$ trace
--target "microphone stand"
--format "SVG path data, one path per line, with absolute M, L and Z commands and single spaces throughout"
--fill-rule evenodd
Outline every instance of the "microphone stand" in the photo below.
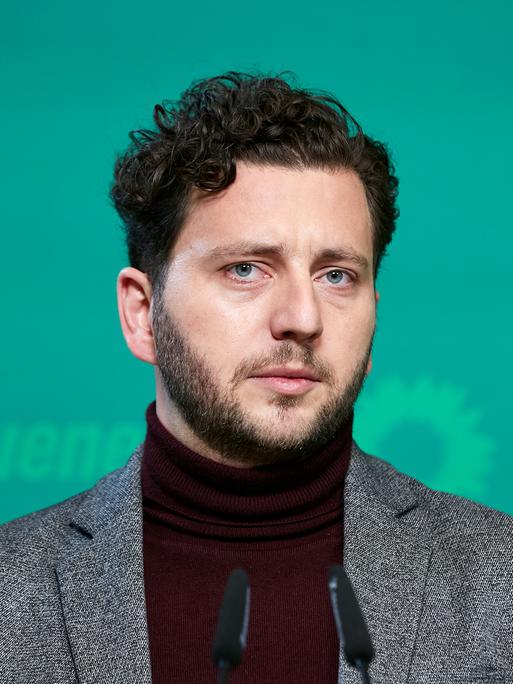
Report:
M 367 668 L 367 664 L 363 660 L 359 659 L 354 661 L 354 665 L 361 675 L 363 684 L 370 684 L 370 680 Z
M 225 661 L 220 661 L 218 664 L 218 684 L 228 684 L 230 668 L 229 662 Z

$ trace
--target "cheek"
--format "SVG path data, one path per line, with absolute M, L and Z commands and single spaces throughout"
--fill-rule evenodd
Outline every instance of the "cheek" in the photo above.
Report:
M 211 367 L 217 369 L 221 377 L 231 377 L 234 368 L 254 351 L 252 346 L 261 334 L 263 323 L 257 316 L 246 308 L 236 306 L 232 303 L 221 303 L 213 297 L 209 300 L 207 296 L 199 298 L 182 299 L 179 306 L 175 307 L 174 315 L 192 347 L 204 358 Z
M 213 337 L 228 345 L 242 341 L 248 342 L 255 334 L 255 330 L 261 328 L 263 324 L 255 313 L 248 310 L 240 309 L 232 304 L 221 306 L 213 299 L 206 308 L 205 303 L 207 299 L 184 308 L 180 319 L 184 321 L 185 329 L 195 336 L 209 340 Z
M 369 312 L 367 315 L 355 321 L 351 328 L 350 333 L 355 344 L 365 348 L 373 334 L 375 326 L 375 317 L 373 312 Z
M 329 328 L 329 332 L 325 327 L 326 352 L 339 368 L 348 368 L 353 366 L 356 360 L 361 358 L 368 348 L 374 331 L 375 323 L 374 311 L 369 311 L 362 315 L 346 317 L 340 320 L 332 319 L 332 324 Z

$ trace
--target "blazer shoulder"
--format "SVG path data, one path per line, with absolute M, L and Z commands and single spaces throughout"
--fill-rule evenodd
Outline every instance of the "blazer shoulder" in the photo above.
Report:
M 513 547 L 513 516 L 459 495 L 435 490 L 412 477 L 399 471 L 387 461 L 364 452 L 355 443 L 354 456 L 362 462 L 364 471 L 376 494 L 385 500 L 391 501 L 404 500 L 410 502 L 409 509 L 416 507 L 421 515 L 430 520 L 438 537 L 445 537 L 467 535 L 489 535 L 493 538 L 501 537 Z
M 73 520 L 82 509 L 98 510 L 112 506 L 112 500 L 121 487 L 125 474 L 140 455 L 140 446 L 134 452 L 126 465 L 104 476 L 92 487 L 65 500 L 8 522 L 0 526 L 0 569 L 19 563 L 25 565 L 54 560 L 67 545 L 67 540 L 72 532 Z

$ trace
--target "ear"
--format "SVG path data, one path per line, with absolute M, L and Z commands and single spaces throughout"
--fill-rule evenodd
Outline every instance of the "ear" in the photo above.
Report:
M 151 320 L 151 310 L 152 288 L 146 274 L 132 267 L 128 267 L 121 270 L 117 279 L 117 295 L 118 309 L 122 331 L 127 345 L 134 356 L 143 361 L 153 365 L 157 364 Z
M 365 373 L 365 377 L 369 375 L 372 369 L 372 353 L 370 354 Z M 380 298 L 380 294 L 376 289 L 375 294 L 375 296 L 376 306 Z

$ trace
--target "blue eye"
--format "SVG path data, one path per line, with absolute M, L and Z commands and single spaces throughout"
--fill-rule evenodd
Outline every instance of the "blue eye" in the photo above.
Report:
M 237 265 L 233 267 L 235 272 L 238 277 L 244 278 L 251 274 L 252 271 L 254 267 L 251 264 L 247 263 L 242 263 L 244 264 L 237 264 Z
M 338 284 L 342 281 L 343 277 L 347 275 L 344 271 L 338 270 L 332 270 L 325 274 L 331 284 Z

